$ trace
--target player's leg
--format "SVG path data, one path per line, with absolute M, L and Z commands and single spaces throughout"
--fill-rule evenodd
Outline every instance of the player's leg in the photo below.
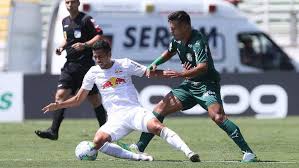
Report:
M 137 154 L 130 151 L 126 150 L 115 144 L 111 143 L 111 142 L 121 138 L 132 132 L 132 130 L 127 128 L 121 124 L 123 122 L 120 121 L 116 122 L 110 122 L 103 125 L 96 133 L 93 141 L 95 145 L 95 149 L 96 149 L 108 155 L 113 156 L 119 158 L 135 160 L 152 161 L 153 157 L 148 155 L 142 154 Z
M 256 157 L 251 149 L 245 140 L 238 126 L 226 117 L 222 105 L 218 103 L 215 103 L 208 106 L 208 111 L 209 115 L 214 122 L 223 130 L 227 133 L 230 138 L 235 142 L 244 154 L 243 161 L 256 161 Z
M 95 114 L 99 124 L 99 127 L 105 124 L 105 123 L 107 119 L 107 113 L 105 109 L 102 104 L 101 99 L 101 98 L 97 89 L 95 85 L 92 90 L 89 93 L 88 97 L 87 97 L 89 102 L 91 103 L 94 109 Z
M 42 138 L 46 138 L 52 140 L 57 140 L 58 138 L 58 134 L 61 123 L 63 121 L 64 117 L 64 113 L 65 109 L 60 109 L 53 112 L 53 118 L 51 127 L 44 131 L 38 130 L 35 131 L 36 135 Z M 55 102 L 62 102 L 67 99 L 70 95 L 72 90 L 68 89 L 59 88 L 56 93 L 55 98 Z
M 162 123 L 163 123 L 164 117 L 169 114 L 179 111 L 181 108 L 182 110 L 182 105 L 178 99 L 170 92 L 158 103 L 154 109 L 153 113 L 158 120 Z M 136 146 L 140 152 L 144 152 L 145 149 L 154 136 L 154 134 L 150 133 L 143 132 L 140 137 L 139 141 L 136 144 Z M 134 144 L 132 147 L 134 148 Z
M 154 134 L 159 136 L 170 144 L 170 145 L 176 149 L 180 150 L 193 162 L 200 162 L 199 155 L 190 150 L 190 149 L 180 137 L 175 132 L 170 129 L 166 127 L 159 121 L 155 118 L 151 118 L 153 119 L 148 120 L 147 125 L 148 132 L 150 132 Z
M 55 97 L 55 102 L 61 102 L 67 99 L 70 95 L 75 93 L 79 86 L 77 84 L 76 78 L 77 76 L 71 73 L 73 71 L 74 67 L 72 67 L 73 65 L 69 63 L 66 63 L 61 71 L 61 75 L 59 77 L 56 94 Z M 58 133 L 60 126 L 60 125 L 64 118 L 64 113 L 65 109 L 59 109 L 61 110 L 56 110 L 53 114 L 53 119 L 51 127 L 44 131 L 37 130 L 35 132 L 39 137 L 53 140 L 57 140 L 58 138 Z
M 163 98 L 156 106 L 153 113 L 160 122 L 162 123 L 165 116 L 172 113 L 180 111 L 181 109 L 185 110 L 191 108 L 198 103 L 193 99 L 192 95 L 186 89 L 186 83 L 182 83 L 181 85 L 174 89 Z M 154 136 L 153 134 L 143 132 L 140 137 L 139 141 L 135 144 L 127 145 L 129 144 L 119 143 L 123 148 L 134 151 L 144 152 L 145 149 L 151 140 Z
M 253 160 L 255 159 L 255 155 L 254 155 L 252 150 L 251 149 L 248 145 L 241 133 L 241 132 L 238 126 L 228 119 L 223 109 L 221 97 L 220 92 L 220 87 L 219 83 L 209 83 L 207 82 L 200 86 L 203 88 L 205 88 L 202 93 L 203 94 L 197 94 L 192 91 L 192 93 L 194 93 L 194 97 L 197 98 L 199 104 L 204 108 L 208 110 L 208 113 L 210 117 L 221 129 L 225 131 L 234 142 L 238 145 L 241 150 L 242 151 L 248 155 L 245 159 L 246 160 L 252 156 L 254 156 L 250 159 L 248 160 Z M 247 154 L 250 153 L 249 155 Z

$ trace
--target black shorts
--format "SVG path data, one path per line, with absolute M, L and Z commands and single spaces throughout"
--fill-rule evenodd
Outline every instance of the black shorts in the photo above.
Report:
M 58 86 L 56 86 L 60 89 L 71 89 L 71 94 L 73 95 L 77 94 L 76 93 L 80 88 L 81 87 L 84 76 L 90 68 L 90 67 L 94 65 L 94 63 L 83 64 L 72 62 L 66 62 L 61 70 L 61 74 L 59 77 Z M 89 95 L 98 94 L 99 92 L 95 84 L 92 89 L 89 93 Z

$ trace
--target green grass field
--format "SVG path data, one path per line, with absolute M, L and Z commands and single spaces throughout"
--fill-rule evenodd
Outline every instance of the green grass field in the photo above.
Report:
M 213 168 L 224 167 L 234 168 L 235 167 L 268 167 L 299 168 L 299 117 L 293 117 L 285 119 L 273 120 L 259 120 L 252 118 L 232 118 L 233 121 L 239 125 L 247 141 L 252 147 L 258 156 L 261 162 L 253 163 L 239 163 L 242 155 L 236 145 L 229 139 L 227 135 L 210 120 L 206 118 L 191 117 L 189 118 L 169 118 L 165 120 L 166 125 L 176 131 L 194 151 L 199 152 L 202 162 L 198 163 L 189 162 L 182 153 L 171 148 L 168 144 L 157 137 L 154 138 L 146 152 L 151 154 L 155 157 L 155 162 L 141 162 L 118 159 L 99 153 L 98 157 L 96 161 L 79 161 L 75 159 L 74 150 L 77 144 L 83 140 L 92 140 L 97 127 L 96 120 L 72 120 L 66 119 L 63 123 L 60 132 L 60 136 L 58 141 L 52 141 L 38 138 L 34 133 L 34 129 L 43 129 L 48 127 L 52 123 L 48 120 L 34 120 L 26 121 L 22 124 L 4 123 L 0 123 L 0 167 L 6 167 L 10 168 L 19 167 L 58 167 L 60 168 L 67 167 L 132 167 L 136 168 L 143 167 L 149 167 L 158 168 L 163 167 L 167 168 L 178 167 L 209 167 Z M 122 140 L 126 142 L 134 142 L 138 139 L 140 134 L 135 132 Z

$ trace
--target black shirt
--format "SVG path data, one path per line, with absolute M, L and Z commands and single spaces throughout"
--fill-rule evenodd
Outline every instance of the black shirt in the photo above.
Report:
M 73 48 L 71 46 L 76 43 L 79 42 L 84 43 L 88 41 L 98 34 L 102 36 L 103 33 L 100 27 L 94 23 L 94 21 L 91 16 L 89 16 L 83 12 L 79 12 L 79 14 L 73 19 L 72 20 L 70 16 L 65 17 L 62 21 L 63 30 L 64 36 L 67 42 L 66 48 L 67 55 L 66 57 L 68 62 L 82 62 L 89 61 L 89 63 L 92 59 L 92 50 L 89 48 L 85 48 L 85 49 L 81 51 L 77 51 Z

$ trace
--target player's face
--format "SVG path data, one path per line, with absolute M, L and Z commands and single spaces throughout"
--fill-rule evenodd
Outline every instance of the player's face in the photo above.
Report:
M 79 0 L 65 0 L 65 4 L 67 9 L 70 13 L 73 12 L 77 12 L 78 10 L 78 8 L 80 4 Z
M 100 49 L 98 50 L 93 50 L 93 57 L 96 63 L 97 64 L 103 69 L 107 69 L 111 67 L 112 64 L 111 59 L 111 52 L 107 52 L 104 50 Z
M 186 32 L 187 28 L 185 23 L 180 23 L 177 21 L 169 21 L 169 28 L 171 33 L 176 40 L 183 40 L 184 37 Z

